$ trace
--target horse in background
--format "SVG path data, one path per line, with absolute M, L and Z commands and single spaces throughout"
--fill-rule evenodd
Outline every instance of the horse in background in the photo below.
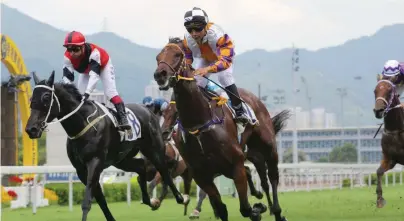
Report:
M 382 154 L 382 159 L 379 167 L 377 170 L 377 185 L 376 189 L 377 199 L 376 204 L 378 208 L 382 208 L 386 203 L 382 193 L 382 178 L 385 172 L 395 167 L 397 163 L 404 165 L 404 112 L 399 99 L 399 95 L 396 90 L 396 86 L 388 79 L 384 79 L 378 78 L 376 86 L 374 90 L 375 98 L 375 105 L 373 110 L 376 118 L 379 119 L 383 119 L 384 125 L 384 129 L 381 140 Z

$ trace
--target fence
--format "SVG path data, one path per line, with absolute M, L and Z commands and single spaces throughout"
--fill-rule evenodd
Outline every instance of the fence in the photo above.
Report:
M 372 175 L 376 173 L 376 169 L 380 166 L 377 164 L 342 164 L 320 163 L 302 163 L 298 164 L 279 164 L 280 180 L 278 191 L 304 191 L 330 189 L 341 189 L 344 185 L 351 188 L 367 186 L 371 187 Z M 47 183 L 59 182 L 66 183 L 69 187 L 69 210 L 73 211 L 73 182 L 79 182 L 74 167 L 70 166 L 2 166 L 0 174 L 1 176 L 9 174 L 35 174 L 33 184 L 30 188 L 32 193 L 32 207 L 33 213 L 36 213 L 38 196 L 35 194 L 44 194 L 36 190 Z M 130 180 L 134 173 L 128 173 L 114 167 L 110 167 L 103 171 L 102 177 L 108 176 L 108 174 L 122 174 L 120 182 L 127 182 L 127 204 L 131 205 L 131 193 L 130 195 L 131 184 Z M 387 174 L 392 173 L 394 174 L 391 182 L 392 186 L 398 184 L 402 185 L 403 181 L 403 166 L 397 165 L 396 167 L 385 174 L 384 184 L 389 186 L 389 180 Z M 228 194 L 235 193 L 233 182 L 222 176 L 216 179 L 215 182 L 222 194 Z M 251 164 L 245 164 L 251 168 L 253 180 L 258 190 L 262 190 L 260 184 L 260 179 L 253 165 Z M 45 175 L 44 183 L 38 184 L 37 180 L 40 175 Z M 178 189 L 182 178 L 177 178 L 176 181 Z M 396 173 L 399 172 L 397 182 Z

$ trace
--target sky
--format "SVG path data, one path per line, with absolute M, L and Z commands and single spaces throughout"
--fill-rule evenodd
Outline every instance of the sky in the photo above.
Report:
M 221 26 L 234 40 L 236 47 L 236 52 L 241 53 L 249 50 L 258 48 L 270 51 L 291 47 L 293 43 L 296 47 L 305 48 L 311 50 L 342 44 L 348 40 L 374 34 L 383 26 L 400 23 L 404 23 L 404 0 L 202 0 L 67 0 L 0 0 L 5 4 L 41 21 L 63 30 L 77 30 L 89 35 L 101 31 L 105 22 L 107 31 L 113 32 L 138 44 L 155 48 L 159 48 L 165 45 L 169 36 L 183 36 L 185 29 L 183 25 L 183 17 L 186 11 L 195 6 L 200 7 L 206 11 L 211 21 Z

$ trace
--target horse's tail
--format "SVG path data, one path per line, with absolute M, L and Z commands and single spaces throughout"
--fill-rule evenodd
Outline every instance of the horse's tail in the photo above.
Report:
M 272 121 L 275 133 L 275 135 L 280 131 L 286 126 L 286 120 L 290 118 L 291 114 L 290 115 L 290 110 L 284 110 L 282 111 L 273 117 L 272 116 Z

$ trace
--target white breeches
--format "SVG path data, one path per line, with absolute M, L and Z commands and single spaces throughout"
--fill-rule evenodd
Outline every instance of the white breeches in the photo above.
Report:
M 227 87 L 235 83 L 235 81 L 233 75 L 233 66 L 232 64 L 229 68 L 221 72 L 215 73 L 209 73 L 204 76 L 208 77 L 208 79 L 211 74 L 217 74 L 219 83 L 224 87 Z M 206 67 L 210 65 L 211 64 L 207 62 L 203 59 L 199 58 L 194 58 L 194 61 L 192 65 L 195 69 Z M 195 76 L 196 82 L 197 80 L 197 85 L 202 87 L 206 87 L 208 80 L 200 76 Z
M 115 76 L 114 71 L 114 67 L 110 59 L 109 61 L 105 67 L 101 70 L 100 79 L 102 82 L 104 90 L 104 92 L 108 99 L 109 100 L 114 97 L 118 95 L 118 93 L 116 87 Z M 80 93 L 84 94 L 88 84 L 90 76 L 87 74 L 79 74 L 78 82 L 77 86 L 80 92 Z

